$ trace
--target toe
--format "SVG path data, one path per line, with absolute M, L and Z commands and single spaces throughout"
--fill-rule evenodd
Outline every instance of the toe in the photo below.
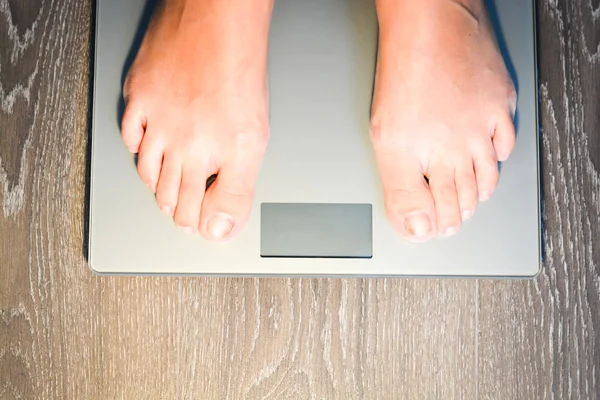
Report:
M 202 203 L 206 188 L 206 181 L 208 174 L 200 161 L 196 160 L 193 162 L 184 163 L 182 170 L 182 175 L 178 199 L 174 217 L 175 224 L 185 233 L 190 234 L 197 234 Z
M 207 192 L 203 203 L 200 221 L 200 232 L 206 239 L 216 241 L 226 240 L 232 237 L 244 226 L 248 219 L 251 211 L 254 194 L 254 189 L 248 181 L 243 183 L 238 179 L 231 176 L 233 172 L 227 172 L 227 168 L 222 168 L 219 173 L 216 179 Z
M 140 104 L 132 101 L 130 101 L 127 105 L 124 113 L 122 119 L 121 127 L 123 140 L 129 151 L 133 153 L 137 153 L 143 138 L 146 125 L 146 117 Z
M 474 169 L 472 160 L 467 160 L 469 161 L 457 166 L 455 173 L 455 182 L 461 216 L 462 221 L 466 221 L 473 215 L 477 205 L 478 199 L 478 192 Z
M 490 199 L 499 179 L 499 174 L 498 165 L 494 150 L 484 148 L 475 154 L 474 161 L 475 173 L 478 190 L 479 201 L 486 201 Z
M 156 188 L 162 165 L 164 150 L 161 144 L 150 135 L 146 135 L 140 146 L 138 157 L 138 162 L 137 166 L 138 172 L 142 180 L 154 194 L 156 192 Z
M 245 153 L 239 152 L 233 155 L 231 161 L 223 163 L 216 179 L 207 191 L 202 206 L 200 222 L 200 232 L 207 240 L 216 241 L 224 241 L 232 238 L 245 226 L 251 213 L 254 195 L 254 190 L 262 159 L 263 151 L 257 150 L 249 150 Z
M 506 161 L 513 150 L 515 145 L 516 137 L 514 122 L 508 113 L 505 113 L 500 119 L 495 127 L 492 139 L 494 148 L 497 156 L 498 161 Z
M 429 184 L 436 208 L 437 216 L 438 230 L 439 234 L 446 236 L 450 236 L 458 232 L 460 228 L 462 220 L 455 182 L 455 174 L 456 168 L 452 165 L 448 165 L 441 163 L 432 165 L 429 177 Z
M 182 163 L 180 159 L 171 153 L 166 153 L 164 157 L 163 164 L 157 186 L 157 190 L 156 194 L 157 202 L 162 212 L 170 217 L 174 217 L 174 210 L 176 209 L 181 181 L 182 169 Z
M 408 240 L 415 242 L 422 242 L 431 238 L 436 233 L 436 217 L 434 203 L 420 164 L 415 158 L 397 157 L 380 153 L 377 156 L 384 187 L 385 206 L 388 219 L 391 224 L 398 233 Z

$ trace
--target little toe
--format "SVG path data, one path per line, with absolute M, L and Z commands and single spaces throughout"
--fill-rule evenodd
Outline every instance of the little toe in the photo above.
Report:
M 385 204 L 388 220 L 397 232 L 406 239 L 413 242 L 423 242 L 432 238 L 436 231 L 436 222 L 434 202 L 420 165 L 417 160 L 380 154 L 377 156 L 384 187 Z
M 168 216 L 173 217 L 177 205 L 182 173 L 182 161 L 172 154 L 168 153 L 165 154 L 161 171 L 157 186 L 156 199 L 161 211 Z
M 123 141 L 128 149 L 131 153 L 137 153 L 143 138 L 146 125 L 146 118 L 141 105 L 135 102 L 129 102 L 122 117 L 121 128 Z
M 154 193 L 156 192 L 156 188 L 162 165 L 164 151 L 162 146 L 150 135 L 146 135 L 140 146 L 138 157 L 137 166 L 138 172 L 142 180 L 150 190 Z
M 478 200 L 478 192 L 474 169 L 472 160 L 467 160 L 469 161 L 457 166 L 455 173 L 455 182 L 461 216 L 462 221 L 466 221 L 472 217 L 477 206 Z
M 434 201 L 437 213 L 438 233 L 444 236 L 451 236 L 458 232 L 462 224 L 462 220 L 455 182 L 455 167 L 450 164 L 439 163 L 432 165 L 429 177 L 429 184 Z
M 498 161 L 502 162 L 507 160 L 514 148 L 516 140 L 515 128 L 513 118 L 506 112 L 499 120 L 494 131 L 492 140 Z
M 175 211 L 174 218 L 175 223 L 185 234 L 197 234 L 201 209 L 206 187 L 206 181 L 208 174 L 199 161 L 192 163 L 184 163 L 182 170 L 182 175 L 177 204 Z
M 479 201 L 483 202 L 490 199 L 498 182 L 499 176 L 498 164 L 494 152 L 484 149 L 474 156 L 474 163 L 475 173 L 478 190 Z

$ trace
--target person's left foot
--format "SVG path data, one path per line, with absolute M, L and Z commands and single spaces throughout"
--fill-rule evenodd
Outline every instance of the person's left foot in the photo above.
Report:
M 491 25 L 483 5 L 479 0 L 469 2 L 478 6 L 471 9 L 452 1 L 417 2 L 407 0 L 397 2 L 390 7 L 379 7 L 380 21 L 380 43 L 371 124 L 371 136 L 384 186 L 386 211 L 392 226 L 406 239 L 417 242 L 426 241 L 438 235 L 450 236 L 456 233 L 464 221 L 473 215 L 478 202 L 489 199 L 497 183 L 499 175 L 497 162 L 506 160 L 514 147 L 515 137 L 513 118 L 516 107 L 516 92 L 497 45 Z

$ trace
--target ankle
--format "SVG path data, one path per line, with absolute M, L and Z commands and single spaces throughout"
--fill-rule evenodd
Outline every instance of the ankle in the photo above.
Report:
M 388 33 L 393 34 L 398 31 L 405 31 L 408 29 L 416 29 L 421 31 L 432 30 L 438 30 L 446 25 L 448 21 L 454 17 L 463 19 L 466 16 L 478 23 L 481 19 L 485 11 L 484 0 L 376 0 L 376 4 L 380 30 L 384 34 Z

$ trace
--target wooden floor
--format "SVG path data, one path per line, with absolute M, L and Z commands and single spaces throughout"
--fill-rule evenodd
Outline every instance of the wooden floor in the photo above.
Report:
M 600 399 L 600 29 L 599 0 L 538 0 L 544 212 L 544 270 L 535 281 L 386 280 L 95 278 L 83 258 L 86 205 L 93 6 L 91 0 L 0 0 L 0 399 L 407 399 Z

